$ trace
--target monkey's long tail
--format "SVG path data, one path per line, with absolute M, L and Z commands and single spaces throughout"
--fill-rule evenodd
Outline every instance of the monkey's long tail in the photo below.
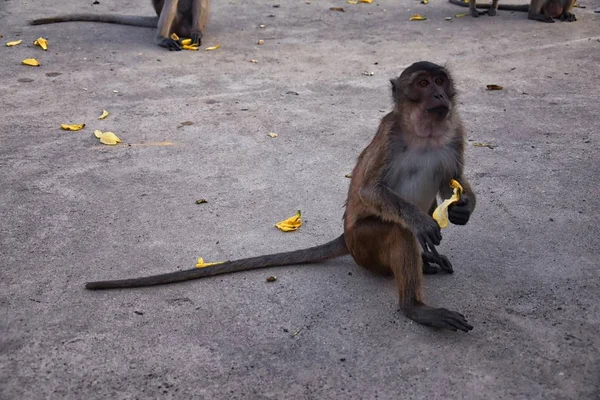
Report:
M 500 10 L 516 11 L 529 12 L 529 5 L 527 4 L 520 5 L 512 4 L 499 4 L 497 8 Z M 449 0 L 450 3 L 463 7 L 469 7 L 469 4 L 463 1 L 459 0 Z M 484 9 L 488 9 L 492 6 L 489 4 L 481 4 L 477 3 L 476 8 Z
M 343 235 L 325 244 L 305 249 L 225 262 L 217 265 L 180 271 L 145 277 L 120 280 L 90 282 L 85 284 L 87 289 L 96 290 L 120 288 L 126 288 L 143 287 L 173 283 L 230 273 L 276 266 L 280 266 L 313 263 L 344 255 L 349 254 Z
M 119 14 L 70 14 L 66 15 L 31 20 L 29 25 L 38 25 L 55 23 L 80 21 L 109 23 L 125 25 L 129 25 L 141 27 L 156 28 L 158 24 L 158 17 L 146 16 L 118 15 Z

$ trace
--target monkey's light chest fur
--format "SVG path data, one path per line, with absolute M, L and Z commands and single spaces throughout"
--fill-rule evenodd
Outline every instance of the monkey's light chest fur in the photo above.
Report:
M 404 152 L 392 152 L 392 154 L 401 154 L 392 159 L 384 179 L 386 185 L 402 198 L 418 206 L 423 212 L 427 213 L 433 202 L 439 190 L 441 183 L 456 175 L 460 170 L 459 160 L 460 156 L 452 145 L 447 144 L 439 148 L 432 148 L 426 147 L 409 149 Z

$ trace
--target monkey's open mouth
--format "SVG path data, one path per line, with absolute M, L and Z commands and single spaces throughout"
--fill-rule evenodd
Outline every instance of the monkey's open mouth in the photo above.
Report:
M 436 107 L 427 108 L 427 112 L 434 115 L 439 118 L 444 118 L 450 111 L 450 107 L 444 105 L 440 105 Z

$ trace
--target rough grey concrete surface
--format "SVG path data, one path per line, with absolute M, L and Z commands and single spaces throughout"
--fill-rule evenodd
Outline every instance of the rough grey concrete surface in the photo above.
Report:
M 217 51 L 171 53 L 155 46 L 151 29 L 88 23 L 30 27 L 26 19 L 66 12 L 112 12 L 152 15 L 148 1 L 31 1 L 3 0 L 0 4 L 0 194 L 0 399 L 131 399 L 140 398 L 263 399 L 600 399 L 599 151 L 600 137 L 600 14 L 593 13 L 600 0 L 582 0 L 575 23 L 546 24 L 527 20 L 525 13 L 500 12 L 497 17 L 443 19 L 466 10 L 440 0 L 424 5 L 412 0 L 376 0 L 371 4 L 350 5 L 341 0 L 215 1 L 203 46 L 222 45 Z M 423 59 L 446 64 L 454 73 L 460 93 L 460 111 L 468 129 L 467 174 L 480 198 L 469 226 L 445 229 L 441 248 L 453 261 L 456 274 L 425 277 L 426 301 L 463 312 L 476 328 L 468 334 L 436 331 L 411 323 L 398 312 L 394 280 L 369 274 L 346 257 L 318 265 L 277 268 L 141 290 L 90 292 L 83 287 L 85 281 L 136 276 L 192 268 L 200 255 L 210 262 L 318 245 L 339 235 L 349 173 L 360 151 L 374 135 L 379 119 L 392 107 L 388 81 L 411 63 Z M 295 233 L 281 233 L 272 225 L 299 210 L 303 210 L 304 226 Z M 114 131 L 124 142 L 116 147 L 103 146 L 93 136 L 93 129 Z M 60 131 L 60 123 L 87 123 L 80 132 Z M 41 35 L 51 42 L 47 53 L 31 44 Z M 36 57 L 43 65 L 38 68 L 19 65 L 27 57 Z M 413 12 L 428 16 L 425 22 L 407 22 Z M 503 91 L 485 91 L 491 83 L 505 86 Z M 20 46 L 4 47 L 12 39 L 24 39 Z M 476 142 L 494 144 L 495 149 L 471 146 Z M 105 120 L 96 120 L 104 108 L 112 114 Z M 330 11 L 331 6 L 345 7 L 345 13 Z M 268 275 L 277 275 L 277 282 L 265 283 Z

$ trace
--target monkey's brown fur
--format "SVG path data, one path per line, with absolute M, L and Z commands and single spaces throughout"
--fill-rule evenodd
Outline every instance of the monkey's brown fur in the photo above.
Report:
M 86 285 L 87 289 L 100 289 L 151 286 L 270 266 L 316 262 L 350 253 L 358 265 L 375 272 L 393 274 L 397 284 L 401 310 L 408 317 L 419 323 L 435 327 L 466 331 L 473 329 L 461 314 L 442 308 L 432 308 L 423 303 L 421 288 L 423 260 L 436 263 L 451 273 L 452 269 L 446 258 L 438 254 L 435 248 L 441 241 L 440 227 L 428 214 L 435 207 L 436 193 L 445 198 L 451 196 L 450 179 L 457 179 L 465 189 L 460 201 L 448 210 L 451 223 L 465 225 L 475 206 L 475 196 L 463 174 L 464 129 L 456 109 L 454 84 L 447 70 L 433 63 L 419 61 L 406 69 L 392 84 L 395 109 L 384 117 L 373 140 L 361 154 L 353 171 L 344 217 L 344 234 L 327 244 L 307 249 L 228 262 L 218 265 L 148 277 L 113 281 L 93 282 Z
M 469 0 L 468 5 L 461 0 L 449 0 L 450 3 L 464 7 L 469 7 L 470 14 L 475 18 L 482 14 L 488 14 L 490 17 L 496 15 L 496 10 L 523 11 L 528 13 L 528 18 L 534 20 L 551 23 L 555 22 L 553 18 L 560 18 L 561 21 L 573 22 L 577 20 L 575 15 L 571 12 L 576 0 L 531 0 L 530 5 L 502 4 L 498 5 L 498 0 L 493 0 L 491 4 L 479 4 L 474 0 Z M 476 9 L 478 8 L 487 9 L 487 11 L 481 12 Z
M 178 41 L 171 39 L 170 35 L 174 33 L 181 37 L 191 37 L 193 45 L 200 45 L 208 17 L 210 0 L 151 0 L 158 17 L 150 17 L 106 14 L 73 14 L 37 19 L 30 21 L 30 25 L 36 25 L 75 21 L 85 21 L 111 23 L 144 27 L 157 28 L 156 39 L 157 44 L 170 50 L 181 50 L 181 46 Z

